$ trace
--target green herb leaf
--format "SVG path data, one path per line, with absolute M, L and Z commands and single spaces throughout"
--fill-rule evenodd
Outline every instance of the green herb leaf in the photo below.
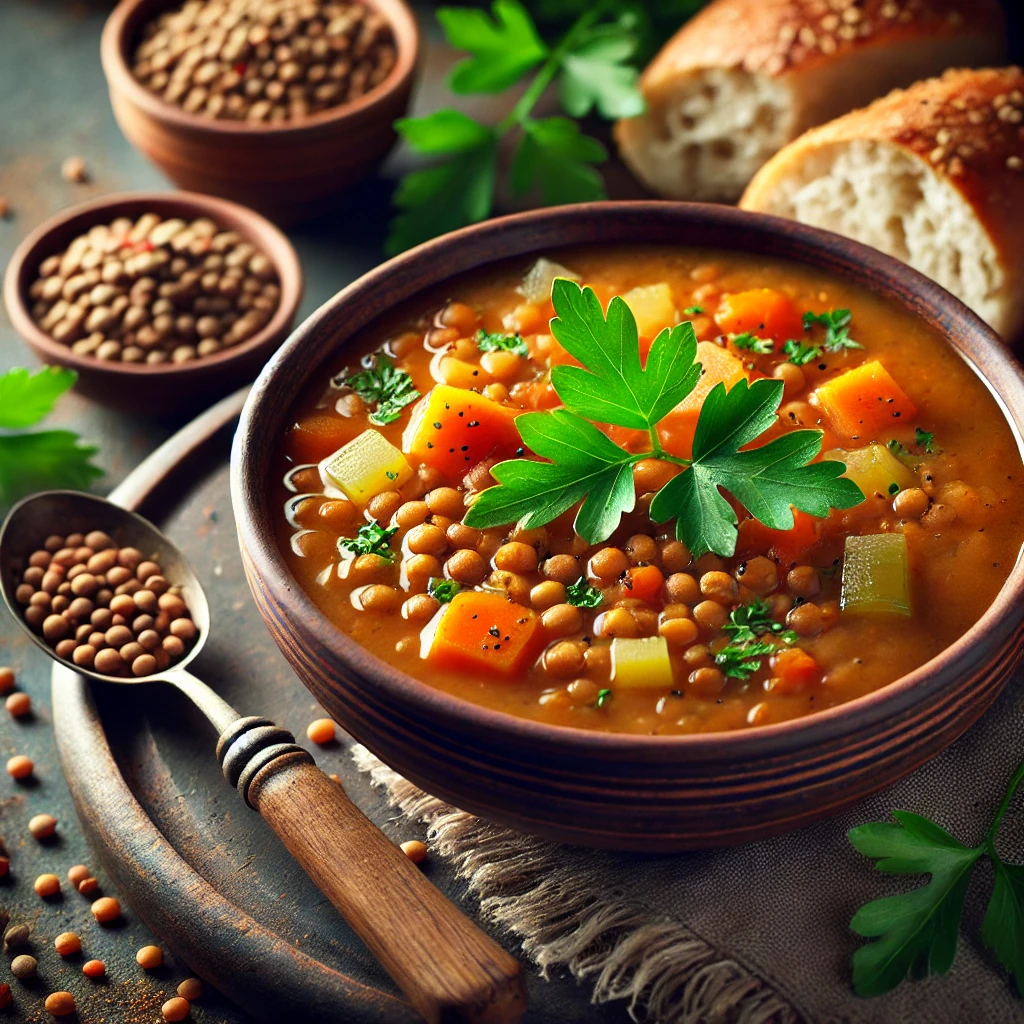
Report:
M 581 575 L 577 582 L 567 585 L 566 590 L 566 600 L 568 604 L 578 607 L 587 608 L 597 608 L 603 603 L 603 595 L 600 590 L 590 585 L 585 577 Z
M 771 354 L 774 350 L 774 342 L 770 339 L 757 337 L 749 332 L 745 332 L 740 334 L 732 336 L 731 340 L 733 344 L 737 349 L 746 350 L 750 350 L 758 354 Z
M 384 528 L 376 523 L 366 523 L 358 529 L 356 536 L 352 538 L 338 538 L 338 548 L 348 552 L 355 556 L 366 554 L 376 555 L 389 563 L 394 562 L 395 554 L 389 547 L 390 538 L 397 532 L 398 527 Z
M 810 330 L 813 325 L 823 326 L 827 329 L 824 344 L 825 349 L 830 352 L 837 352 L 848 349 L 863 349 L 862 345 L 849 337 L 849 329 L 851 321 L 851 311 L 847 309 L 838 309 L 819 314 L 810 311 L 803 314 L 803 325 L 805 330 Z
M 495 131 L 454 110 L 442 110 L 426 117 L 401 119 L 395 122 L 396 130 L 416 152 L 431 156 L 449 155 L 448 161 L 407 173 L 394 193 L 393 202 L 400 211 L 393 220 L 386 244 L 387 252 L 392 255 L 442 233 L 485 219 L 491 214 L 498 162 L 497 135 Z
M 384 352 L 377 352 L 373 358 L 373 365 L 347 378 L 344 383 L 369 404 L 375 404 L 376 408 L 368 417 L 372 424 L 385 425 L 397 420 L 405 407 L 418 399 L 421 395 L 415 388 L 411 377 L 406 371 L 398 369 Z
M 993 857 L 995 881 L 992 893 L 982 925 L 981 936 L 985 945 L 992 950 L 1001 965 L 1014 976 L 1018 993 L 1024 996 L 1024 867 L 1005 863 L 998 857 Z
M 911 972 L 916 976 L 947 973 L 955 957 L 962 906 L 974 864 L 984 851 L 984 846 L 969 848 L 928 819 L 906 811 L 892 811 L 898 823 L 873 822 L 849 830 L 848 839 L 860 853 L 877 860 L 876 869 L 889 874 L 931 874 L 931 881 L 919 889 L 873 901 L 857 911 L 849 927 L 859 935 L 877 940 L 860 947 L 853 956 L 853 987 L 859 996 L 875 996 L 891 990 Z
M 692 466 L 669 481 L 654 497 L 649 511 L 655 522 L 677 519 L 676 533 L 696 558 L 710 551 L 727 557 L 735 552 L 737 515 L 719 489 L 728 490 L 754 517 L 771 529 L 786 530 L 794 528 L 792 506 L 817 517 L 826 517 L 830 508 L 849 509 L 865 499 L 855 482 L 844 477 L 845 464 L 828 460 L 809 464 L 820 452 L 822 431 L 799 430 L 786 433 L 763 446 L 740 451 L 773 425 L 783 392 L 782 381 L 762 379 L 749 384 L 741 379 L 729 392 L 721 382 L 712 389 L 701 409 L 695 433 Z
M 538 186 L 544 205 L 558 205 L 577 202 L 585 202 L 605 198 L 603 179 L 591 166 L 607 161 L 607 151 L 599 141 L 582 133 L 575 122 L 562 117 L 551 117 L 541 120 L 530 120 L 523 124 L 524 131 L 510 166 L 510 185 L 514 195 L 522 197 Z
M 21 429 L 34 425 L 50 414 L 57 399 L 74 385 L 77 379 L 76 371 L 54 366 L 44 366 L 34 373 L 24 368 L 15 368 L 0 376 L 0 428 Z
M 764 642 L 757 642 L 740 645 L 728 645 L 720 649 L 715 656 L 715 663 L 721 670 L 725 676 L 745 680 L 750 678 L 761 666 L 761 656 L 775 652 L 775 644 Z
M 51 430 L 24 434 L 0 435 L 0 505 L 8 505 L 21 498 L 37 491 L 55 488 L 86 490 L 92 481 L 103 475 L 103 471 L 91 463 L 91 459 L 98 451 L 97 447 L 81 444 L 78 434 L 65 430 Z
M 652 344 L 645 365 L 641 367 L 637 326 L 628 305 L 618 296 L 609 303 L 607 320 L 595 292 L 566 279 L 556 279 L 552 288 L 552 301 L 557 318 L 551 321 L 551 333 L 568 352 L 583 364 L 583 368 L 560 365 L 551 370 L 551 383 L 566 407 L 593 420 L 648 430 L 691 392 L 700 376 L 701 366 L 695 362 L 697 340 L 690 322 L 660 332 Z
M 516 0 L 495 0 L 491 7 L 491 18 L 482 10 L 471 8 L 439 8 L 437 16 L 450 45 L 472 55 L 456 64 L 449 77 L 449 86 L 456 94 L 501 92 L 518 81 L 530 70 L 546 58 L 549 50 L 539 36 L 528 11 Z
M 934 445 L 934 434 L 919 427 L 915 427 L 915 444 L 924 449 L 927 454 L 934 454 L 935 450 Z
M 753 643 L 766 634 L 774 634 L 787 643 L 795 643 L 798 635 L 773 618 L 770 607 L 761 598 L 756 598 L 747 605 L 741 605 L 730 612 L 729 621 L 722 628 L 734 644 L 742 644 Z
M 427 593 L 432 596 L 441 604 L 449 603 L 462 588 L 458 582 L 450 579 L 431 577 L 428 582 Z
M 565 409 L 525 414 L 516 417 L 516 424 L 525 445 L 549 463 L 526 459 L 509 460 L 495 465 L 490 472 L 500 485 L 485 490 L 467 512 L 465 523 L 482 529 L 516 522 L 529 529 L 552 521 L 577 502 L 584 501 L 575 518 L 575 532 L 592 544 L 606 540 L 618 525 L 623 512 L 632 511 L 635 501 L 631 466 L 642 457 L 624 451 L 594 425 Z
M 784 344 L 783 349 L 788 361 L 798 366 L 802 366 L 818 358 L 823 354 L 821 347 L 805 344 L 795 339 L 789 339 Z
M 637 85 L 639 74 L 637 69 L 628 63 L 636 48 L 636 40 L 629 34 L 625 34 L 620 26 L 608 25 L 595 29 L 562 59 L 562 68 L 558 83 L 559 100 L 565 111 L 575 117 L 583 117 L 596 107 L 601 116 L 611 120 L 636 116 L 644 112 L 647 104 Z
M 596 708 L 602 708 L 609 702 L 612 697 L 612 690 L 608 688 L 601 688 L 598 693 L 595 704 Z
M 478 348 L 482 352 L 507 351 L 525 358 L 529 356 L 529 350 L 526 343 L 517 332 L 513 334 L 490 333 L 480 329 L 476 339 Z

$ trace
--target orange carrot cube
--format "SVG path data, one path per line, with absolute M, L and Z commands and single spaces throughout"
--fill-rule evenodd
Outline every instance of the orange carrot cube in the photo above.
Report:
M 714 318 L 718 325 L 725 333 L 738 334 L 748 332 L 757 336 L 782 341 L 792 338 L 801 338 L 803 331 L 802 319 L 793 302 L 786 294 L 773 289 L 761 288 L 724 295 Z
M 904 424 L 916 415 L 918 409 L 880 362 L 870 361 L 836 376 L 817 387 L 811 401 L 823 411 L 836 434 L 845 439 L 858 440 L 866 443 L 873 440 L 885 440 L 892 429 Z

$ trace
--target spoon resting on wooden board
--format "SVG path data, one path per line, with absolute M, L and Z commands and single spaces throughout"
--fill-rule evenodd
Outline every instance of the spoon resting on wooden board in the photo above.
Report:
M 341 786 L 324 774 L 290 733 L 262 717 L 243 717 L 186 668 L 202 650 L 210 631 L 210 614 L 203 588 L 180 550 L 145 519 L 107 499 L 72 491 L 49 491 L 24 500 L 11 511 L 0 533 L 0 587 L 5 603 L 37 645 L 51 657 L 91 680 L 117 686 L 166 682 L 184 693 L 206 716 L 218 732 L 217 755 L 227 780 L 237 787 L 245 802 L 262 815 L 302 867 L 374 954 L 428 1024 L 516 1024 L 526 1011 L 526 994 L 520 964 L 457 909 L 385 835 L 349 800 Z M 199 633 L 193 647 L 167 670 L 138 678 L 111 676 L 64 662 L 23 619 L 14 593 L 29 557 L 49 535 L 103 530 L 120 546 L 133 546 L 148 555 L 156 552 L 165 577 L 179 586 Z

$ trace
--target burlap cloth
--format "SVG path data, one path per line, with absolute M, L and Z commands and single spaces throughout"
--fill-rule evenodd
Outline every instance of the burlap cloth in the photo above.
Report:
M 1024 690 L 1019 676 L 980 722 L 948 751 L 904 780 L 842 816 L 770 841 L 711 852 L 646 858 L 557 845 L 486 823 L 423 794 L 359 746 L 352 751 L 357 763 L 387 789 L 391 802 L 410 817 L 430 821 L 434 853 L 451 859 L 479 899 L 484 916 L 507 927 L 521 941 L 524 954 L 543 971 L 566 967 L 591 988 L 594 1000 L 626 999 L 637 1018 L 668 1024 L 822 1022 L 910 1022 L 984 1024 L 1024 1020 L 1024 1004 L 977 936 L 992 880 L 988 863 L 980 863 L 968 893 L 958 957 L 949 976 L 905 983 L 887 996 L 864 1001 L 851 994 L 849 961 L 860 940 L 847 929 L 852 914 L 864 902 L 924 883 L 924 879 L 880 875 L 844 838 L 850 826 L 886 817 L 894 806 L 928 815 L 968 843 L 980 840 L 1015 766 L 1024 758 Z M 1003 856 L 1024 862 L 1024 791 L 1008 811 L 999 841 Z

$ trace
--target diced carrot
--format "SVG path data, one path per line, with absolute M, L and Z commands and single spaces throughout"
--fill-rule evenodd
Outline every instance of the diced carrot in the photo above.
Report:
M 812 402 L 824 412 L 836 434 L 843 438 L 867 442 L 873 440 L 886 440 L 893 428 L 905 423 L 916 415 L 917 408 L 880 362 L 870 361 L 835 377 L 818 386 L 812 397 Z
M 318 463 L 351 440 L 355 432 L 351 421 L 341 417 L 332 411 L 322 411 L 305 417 L 290 428 L 286 434 L 284 447 L 286 455 L 297 463 Z
M 418 402 L 403 436 L 403 451 L 411 457 L 411 461 L 420 461 L 436 468 L 450 478 L 460 478 L 469 467 L 489 457 L 511 458 L 520 446 L 519 436 L 514 424 L 514 412 L 479 393 L 446 385 L 437 385 Z
M 772 675 L 770 687 L 772 693 L 787 695 L 798 693 L 819 680 L 821 675 L 820 667 L 814 658 L 800 647 L 790 647 L 778 651 L 771 657 L 771 669 Z
M 623 586 L 626 596 L 639 599 L 650 603 L 659 595 L 664 582 L 664 577 L 662 573 L 656 566 L 647 565 L 645 566 L 634 566 L 628 570 Z
M 801 337 L 803 330 L 801 316 L 791 299 L 783 293 L 768 287 L 724 295 L 715 316 L 716 322 L 723 331 L 732 334 L 751 333 L 759 337 L 767 337 L 779 341 Z
M 424 630 L 425 657 L 438 666 L 450 670 L 465 670 L 489 674 L 511 675 L 524 671 L 539 654 L 544 645 L 544 636 L 539 617 L 531 610 L 510 602 L 502 594 L 478 591 L 464 591 L 457 594 L 453 599 Z
M 794 527 L 789 530 L 773 530 L 752 517 L 740 523 L 737 551 L 743 555 L 766 554 L 777 559 L 783 566 L 791 566 L 800 560 L 819 540 L 822 520 L 794 508 Z
M 702 405 L 713 387 L 723 382 L 728 390 L 741 379 L 749 379 L 749 373 L 741 360 L 728 350 L 711 342 L 698 342 L 696 359 L 702 365 L 702 373 L 693 391 L 678 405 L 662 419 L 658 425 L 659 438 L 667 451 L 674 455 L 685 458 L 690 456 L 697 423 Z

